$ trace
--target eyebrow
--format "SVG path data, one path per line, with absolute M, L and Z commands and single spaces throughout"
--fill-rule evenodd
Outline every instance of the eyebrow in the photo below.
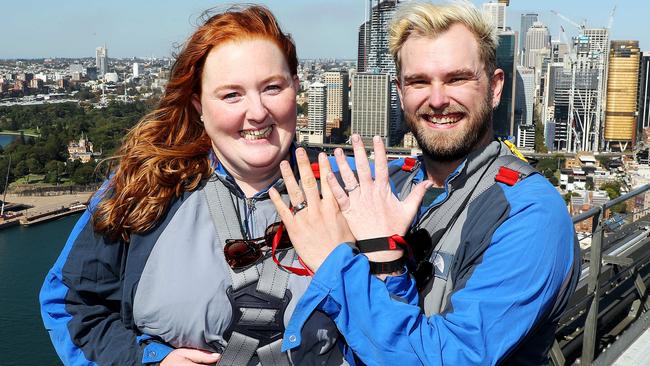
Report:
M 452 71 L 445 74 L 445 77 L 457 77 L 461 76 L 473 78 L 477 78 L 480 76 L 479 73 L 468 68 L 457 69 Z M 429 80 L 430 78 L 427 74 L 417 73 L 410 75 L 405 75 L 403 78 L 406 83 L 424 79 L 425 80 Z

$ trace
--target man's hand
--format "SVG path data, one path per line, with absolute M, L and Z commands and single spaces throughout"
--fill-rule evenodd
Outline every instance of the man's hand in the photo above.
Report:
M 164 366 L 185 366 L 208 365 L 212 365 L 219 361 L 222 355 L 215 353 L 211 353 L 207 351 L 187 348 L 178 348 L 169 353 L 162 361 L 159 365 Z
M 296 158 L 301 180 L 302 188 L 298 185 L 288 162 L 284 161 L 279 165 L 293 208 L 301 207 L 305 202 L 307 206 L 297 211 L 289 209 L 275 189 L 271 188 L 269 194 L 286 228 L 294 248 L 304 263 L 314 272 L 318 269 L 327 256 L 342 242 L 355 242 L 354 237 L 350 231 L 345 219 L 341 213 L 330 189 L 328 184 L 321 184 L 321 194 L 318 190 L 318 186 L 305 150 L 299 147 L 296 151 Z M 331 173 L 331 168 L 327 156 L 322 152 L 318 158 L 319 162 L 320 176 L 324 177 Z
M 431 186 L 431 182 L 425 181 L 417 185 L 404 201 L 400 201 L 391 191 L 388 174 L 387 160 L 384 145 L 380 137 L 374 136 L 373 141 L 375 160 L 375 179 L 373 180 L 364 145 L 359 136 L 355 134 L 352 138 L 352 142 L 357 172 L 359 179 L 358 183 L 340 148 L 335 151 L 335 155 L 345 187 L 341 187 L 332 173 L 327 176 L 327 181 L 342 212 L 353 234 L 357 240 L 385 237 L 397 234 L 403 236 L 407 231 L 416 214 L 427 188 Z M 382 262 L 393 260 L 401 256 L 400 251 L 380 251 L 366 254 L 371 261 Z

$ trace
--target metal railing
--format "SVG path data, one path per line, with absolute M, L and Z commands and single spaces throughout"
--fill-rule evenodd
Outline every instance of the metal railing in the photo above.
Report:
M 615 220 L 607 220 L 608 215 L 613 208 L 650 190 L 650 184 L 647 184 L 615 199 L 608 201 L 601 206 L 595 207 L 572 218 L 574 226 L 586 220 L 591 220 L 591 233 L 582 239 L 591 238 L 591 245 L 581 251 L 584 260 L 589 262 L 587 276 L 581 280 L 586 282 L 586 296 L 582 299 L 588 299 L 588 307 L 582 331 L 582 347 L 580 359 L 580 364 L 592 365 L 597 355 L 597 344 L 599 332 L 599 305 L 604 295 L 601 278 L 604 265 L 616 265 L 624 267 L 632 266 L 632 259 L 619 255 L 620 251 L 604 256 L 604 245 L 606 241 L 611 242 L 610 238 L 606 237 L 606 231 L 613 231 L 607 227 L 614 221 L 622 227 L 637 221 L 648 213 L 645 207 L 640 211 L 634 211 L 626 216 L 617 216 Z M 566 361 L 557 339 L 550 353 L 551 360 L 554 365 L 564 365 Z M 637 272 L 634 284 L 638 293 L 638 301 L 647 300 L 647 294 L 643 280 Z M 646 238 L 649 228 L 643 238 Z

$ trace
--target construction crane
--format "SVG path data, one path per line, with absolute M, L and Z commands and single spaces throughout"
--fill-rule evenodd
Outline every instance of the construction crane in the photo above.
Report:
M 583 31 L 586 27 L 586 22 L 587 21 L 583 20 L 582 24 L 578 24 L 578 23 L 565 16 L 554 10 L 551 10 L 551 13 L 559 17 L 568 23 L 574 26 L 580 30 L 581 31 Z

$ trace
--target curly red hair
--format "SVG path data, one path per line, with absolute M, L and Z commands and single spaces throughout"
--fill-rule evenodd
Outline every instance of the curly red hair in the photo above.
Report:
M 199 120 L 199 115 L 191 103 L 192 96 L 201 94 L 201 76 L 205 60 L 211 49 L 229 41 L 260 38 L 274 42 L 282 52 L 293 75 L 297 74 L 298 63 L 295 46 L 291 37 L 283 32 L 273 14 L 262 5 L 232 7 L 211 17 L 192 34 L 176 58 L 166 89 L 156 109 L 144 116 L 134 128 L 130 130 L 115 157 L 120 162 L 109 182 L 108 192 L 98 205 L 93 216 L 94 230 L 112 240 L 123 240 L 128 242 L 131 233 L 142 233 L 151 229 L 160 221 L 173 199 L 181 196 L 183 192 L 195 190 L 202 180 L 210 176 L 213 171 L 208 156 L 211 146 L 211 142 Z

